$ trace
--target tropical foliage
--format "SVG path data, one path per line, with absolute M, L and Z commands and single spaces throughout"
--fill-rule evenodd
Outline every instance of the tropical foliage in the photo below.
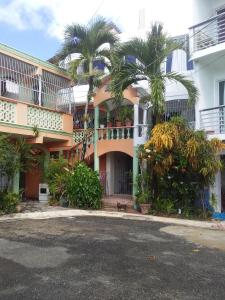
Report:
M 87 209 L 99 209 L 101 206 L 101 200 L 103 191 L 100 183 L 98 174 L 82 162 L 77 163 L 68 180 L 66 185 L 67 193 L 69 200 L 70 206 L 75 207 Z
M 142 98 L 144 102 L 148 103 L 151 108 L 152 114 L 152 124 L 154 128 L 154 125 L 161 121 L 165 108 L 165 94 L 166 82 L 171 82 L 173 81 L 181 83 L 187 90 L 189 97 L 189 102 L 191 103 L 195 102 L 198 96 L 198 92 L 192 81 L 187 79 L 183 75 L 173 72 L 164 73 L 162 66 L 168 56 L 174 49 L 178 49 L 179 45 L 175 44 L 163 31 L 163 26 L 157 23 L 152 26 L 151 30 L 147 35 L 146 39 L 135 38 L 118 46 L 115 52 L 117 56 L 122 58 L 128 55 L 132 56 L 137 60 L 134 64 L 123 59 L 117 60 L 117 63 L 112 67 L 111 74 L 112 81 L 111 84 L 111 89 L 114 94 L 116 99 L 122 99 L 122 93 L 129 85 L 137 83 L 141 81 L 146 81 L 148 84 L 148 95 Z
M 101 17 L 99 17 L 87 23 L 89 25 L 73 24 L 66 27 L 64 35 L 64 42 L 61 50 L 50 61 L 55 63 L 63 60 L 72 54 L 77 54 L 78 58 L 71 61 L 69 71 L 73 80 L 76 82 L 86 83 L 89 87 L 85 109 L 84 119 L 87 119 L 88 104 L 93 96 L 95 86 L 99 84 L 99 78 L 103 73 L 98 69 L 94 67 L 94 63 L 98 60 L 105 62 L 110 56 L 110 52 L 106 44 L 113 46 L 118 40 L 117 29 L 115 25 Z M 84 124 L 87 128 L 87 123 L 85 120 Z
M 146 162 L 151 189 L 151 199 L 153 206 L 163 199 L 166 201 L 173 202 L 173 208 L 182 209 L 193 208 L 197 199 L 203 200 L 201 193 L 205 187 L 214 183 L 215 175 L 222 167 L 221 162 L 217 154 L 225 148 L 224 144 L 217 139 L 208 140 L 204 131 L 195 131 L 189 127 L 187 123 L 180 118 L 174 118 L 169 122 L 160 123 L 153 128 L 151 137 L 140 153 L 140 160 Z
M 13 177 L 16 172 L 24 172 L 28 170 L 35 164 L 39 163 L 38 157 L 35 157 L 33 154 L 31 145 L 27 144 L 25 140 L 21 138 L 14 141 L 10 140 L 8 136 L 4 134 L 0 134 L 0 175 L 5 177 L 7 183 L 8 183 L 5 189 L 8 190 Z
M 68 179 L 69 175 L 68 163 L 64 158 L 60 156 L 58 160 L 51 159 L 49 162 L 48 167 L 46 170 L 45 176 L 45 180 L 48 184 L 50 193 L 52 196 L 51 203 L 55 202 L 58 203 L 66 192 L 66 183 Z
M 13 213 L 17 211 L 17 209 L 16 209 L 20 199 L 19 200 L 19 195 L 11 192 L 0 192 L 0 214 L 3 213 L 10 214 L 8 213 Z

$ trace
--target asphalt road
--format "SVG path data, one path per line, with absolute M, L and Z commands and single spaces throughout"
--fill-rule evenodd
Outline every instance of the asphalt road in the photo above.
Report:
M 9 300 L 19 299 L 23 300 L 42 299 L 86 299 L 178 299 L 182 300 L 193 299 L 225 299 L 225 252 L 194 244 L 180 237 L 161 231 L 167 225 L 150 222 L 125 220 L 96 217 L 79 217 L 75 218 L 64 218 L 45 220 L 28 220 L 0 222 L 0 299 Z

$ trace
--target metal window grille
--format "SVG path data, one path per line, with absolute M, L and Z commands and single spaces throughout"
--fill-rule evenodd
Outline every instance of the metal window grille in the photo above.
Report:
M 0 53 L 0 95 L 9 98 L 37 105 L 40 105 L 45 107 L 69 112 L 71 108 L 71 102 L 73 102 L 73 94 L 72 87 L 70 87 L 70 80 L 47 71 L 43 70 L 42 75 L 39 74 L 37 67 L 4 54 Z

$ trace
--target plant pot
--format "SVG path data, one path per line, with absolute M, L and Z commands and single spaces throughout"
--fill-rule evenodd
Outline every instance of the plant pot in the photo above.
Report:
M 19 213 L 21 213 L 23 209 L 21 204 L 17 204 L 16 208 L 16 212 Z
M 132 126 L 132 121 L 128 120 L 125 122 L 126 127 L 127 126 L 128 127 Z
M 100 124 L 100 128 L 103 129 L 105 128 L 105 125 L 104 124 Z
M 122 126 L 122 122 L 120 121 L 116 121 L 116 127 L 121 127 Z
M 148 214 L 150 209 L 151 205 L 150 203 L 142 203 L 144 204 L 140 204 L 140 206 L 142 214 Z
M 113 127 L 113 126 L 112 122 L 108 122 L 107 125 L 107 127 Z

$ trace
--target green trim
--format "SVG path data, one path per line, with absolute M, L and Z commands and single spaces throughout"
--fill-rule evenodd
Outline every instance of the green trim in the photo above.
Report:
M 59 72 L 65 76 L 69 77 L 69 76 L 65 69 L 63 69 L 46 61 L 42 60 L 31 55 L 25 53 L 7 45 L 0 43 L 0 50 L 7 51 L 9 54 L 10 56 L 10 53 L 15 55 L 21 58 L 21 59 L 25 59 L 30 61 L 32 64 L 32 62 L 52 70 L 55 71 Z
M 137 191 L 137 186 L 136 182 L 138 173 L 138 146 L 135 146 L 134 149 L 133 164 L 133 186 L 132 191 L 133 197 L 134 199 Z
M 29 130 L 33 131 L 33 127 L 31 126 L 20 125 L 15 123 L 12 123 L 0 122 L 0 126 L 1 125 L 9 127 L 13 127 L 21 129 Z M 46 132 L 53 133 L 61 135 L 65 135 L 68 136 L 73 137 L 73 133 L 69 133 L 67 132 L 54 130 L 42 128 L 38 127 L 38 130 L 41 132 Z
M 94 121 L 94 170 L 98 172 L 99 172 L 99 158 L 97 154 L 97 148 L 98 136 L 99 120 L 99 106 L 97 106 L 96 108 L 95 106 L 94 113 L 95 118 Z

